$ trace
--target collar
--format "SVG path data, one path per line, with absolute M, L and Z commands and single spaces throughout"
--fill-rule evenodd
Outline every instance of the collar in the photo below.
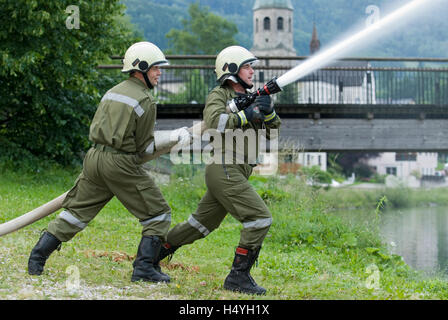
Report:
M 221 87 L 226 89 L 231 93 L 232 97 L 237 97 L 235 96 L 248 94 L 251 92 L 247 89 L 243 89 L 245 90 L 245 93 L 243 93 L 235 91 L 233 87 L 226 81 L 224 83 L 220 85 Z
M 135 83 L 141 87 L 143 88 L 141 89 L 145 89 L 149 90 L 149 89 L 143 82 L 138 79 L 134 77 L 130 77 L 126 80 L 128 80 Z

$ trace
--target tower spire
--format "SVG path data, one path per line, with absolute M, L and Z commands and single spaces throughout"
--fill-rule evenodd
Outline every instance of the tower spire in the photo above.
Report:
M 314 54 L 316 52 L 320 49 L 320 41 L 318 38 L 317 30 L 316 27 L 315 22 L 313 22 L 313 26 L 312 37 L 310 44 L 310 54 Z

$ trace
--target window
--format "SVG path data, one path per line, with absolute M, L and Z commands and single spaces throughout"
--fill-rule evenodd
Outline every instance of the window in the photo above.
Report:
M 417 153 L 407 153 L 403 152 L 401 153 L 397 152 L 395 156 L 395 161 L 416 161 L 417 155 Z
M 397 174 L 397 168 L 395 167 L 386 167 L 386 174 L 388 174 L 396 176 Z
M 259 23 L 258 18 L 256 18 L 255 30 L 256 28 L 255 32 L 258 33 L 258 21 Z
M 283 30 L 284 26 L 283 28 L 283 23 L 284 21 L 282 17 L 279 17 L 277 20 L 277 30 Z
M 265 17 L 263 22 L 264 30 L 270 30 L 270 19 L 269 17 Z
M 289 18 L 288 21 L 288 31 L 291 32 L 291 18 Z
M 321 162 L 321 155 L 318 155 L 318 164 L 320 167 L 322 163 Z

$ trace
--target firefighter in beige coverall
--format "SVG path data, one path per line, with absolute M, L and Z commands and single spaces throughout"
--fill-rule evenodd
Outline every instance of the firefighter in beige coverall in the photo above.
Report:
M 159 66 L 168 63 L 162 51 L 155 45 L 149 42 L 139 42 L 129 47 L 125 54 L 122 72 L 130 73 L 130 77 L 109 90 L 103 97 L 92 120 L 89 137 L 93 144 L 85 156 L 82 172 L 77 179 L 74 186 L 67 195 L 62 205 L 64 209 L 49 225 L 30 254 L 28 265 L 28 273 L 40 276 L 48 256 L 63 242 L 68 241 L 84 228 L 114 196 L 139 220 L 143 228 L 141 241 L 139 245 L 131 281 L 170 282 L 170 277 L 162 272 L 156 260 L 162 243 L 166 238 L 171 219 L 171 210 L 152 178 L 143 169 L 139 160 L 142 155 L 155 152 L 154 129 L 156 117 L 156 105 L 150 91 L 157 84 L 161 72 Z
M 264 294 L 267 290 L 256 284 L 249 271 L 259 255 L 262 243 L 272 223 L 272 216 L 264 202 L 248 181 L 256 162 L 256 157 L 251 159 L 247 144 L 242 148 L 235 145 L 236 138 L 231 138 L 227 141 L 223 130 L 230 129 L 239 129 L 241 135 L 249 130 L 253 130 L 255 135 L 261 129 L 265 129 L 268 140 L 271 129 L 278 129 L 281 122 L 274 110 L 269 96 L 259 96 L 253 104 L 243 111 L 232 113 L 226 113 L 226 106 L 228 102 L 239 94 L 244 94 L 253 86 L 252 79 L 254 72 L 251 65 L 258 60 L 254 55 L 244 48 L 239 46 L 231 46 L 221 51 L 216 58 L 215 67 L 217 79 L 221 84 L 212 90 L 207 98 L 203 116 L 207 128 L 217 129 L 222 135 L 222 144 L 213 144 L 215 159 L 224 161 L 207 165 L 205 172 L 205 181 L 208 189 L 201 200 L 195 213 L 190 216 L 187 221 L 180 223 L 170 230 L 167 236 L 167 242 L 161 248 L 159 260 L 171 254 L 181 246 L 192 243 L 197 240 L 205 237 L 220 225 L 228 212 L 236 219 L 242 223 L 242 227 L 239 244 L 235 252 L 235 256 L 232 268 L 224 283 L 224 289 L 252 294 Z M 226 141 L 233 145 L 233 149 L 226 146 Z M 232 159 L 231 163 L 226 163 L 225 157 Z M 254 147 L 259 147 L 257 142 Z

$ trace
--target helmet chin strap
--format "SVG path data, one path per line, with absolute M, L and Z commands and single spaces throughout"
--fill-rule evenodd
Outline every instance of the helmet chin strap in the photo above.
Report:
M 147 72 L 144 72 L 140 71 L 142 74 L 146 84 L 149 89 L 153 89 L 154 87 L 149 80 L 148 75 L 147 77 Z
M 235 75 L 236 80 L 237 78 L 238 83 L 242 85 L 244 89 L 250 89 L 254 86 L 253 85 L 249 85 L 245 82 L 237 75 Z

